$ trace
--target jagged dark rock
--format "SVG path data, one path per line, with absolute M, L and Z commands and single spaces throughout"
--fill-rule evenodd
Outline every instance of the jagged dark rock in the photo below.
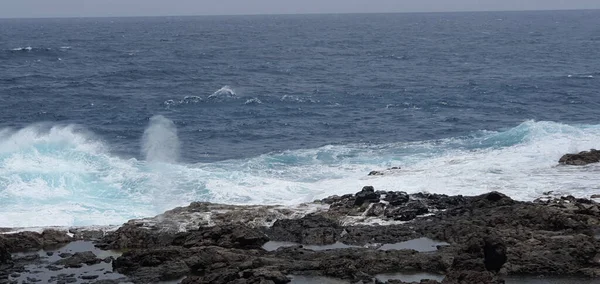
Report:
M 299 219 L 289 219 L 277 220 L 272 227 L 266 230 L 267 234 L 272 240 L 279 241 L 284 241 L 295 242 L 303 244 L 314 244 L 319 245 L 335 243 L 342 231 L 341 227 L 338 222 L 321 215 L 311 214 Z
M 36 232 L 22 232 L 11 234 L 0 235 L 0 244 L 3 244 L 5 249 L 10 252 L 18 252 L 30 250 L 35 250 L 67 243 L 73 240 L 64 231 L 50 230 L 44 230 L 41 234 Z
M 409 203 L 404 206 L 394 207 L 388 207 L 384 212 L 384 216 L 391 219 L 395 220 L 404 221 L 409 221 L 414 219 L 420 215 L 427 214 L 429 211 L 428 207 L 423 203 L 419 201 L 414 201 L 416 202 Z
M 219 225 L 221 226 L 205 227 L 192 231 L 178 234 L 173 241 L 173 245 L 179 245 L 185 247 L 216 246 L 228 248 L 257 249 L 263 246 L 269 239 L 265 234 L 257 229 L 248 227 L 244 225 Z
M 559 160 L 559 164 L 570 165 L 585 165 L 593 163 L 597 163 L 600 162 L 600 151 L 593 149 L 589 151 L 585 151 L 575 154 L 566 154 L 562 156 Z
M 380 195 L 373 190 L 375 189 L 371 186 L 365 186 L 361 191 L 355 194 L 355 198 L 354 203 L 355 206 L 361 206 L 365 203 L 375 203 L 379 202 Z
M 325 276 L 351 281 L 372 283 L 375 274 L 414 271 L 445 274 L 444 283 L 502 283 L 501 275 L 523 275 L 600 276 L 600 241 L 595 237 L 600 230 L 600 205 L 594 201 L 571 196 L 546 198 L 535 202 L 519 202 L 497 191 L 475 196 L 452 196 L 423 193 L 409 195 L 403 192 L 377 191 L 372 187 L 366 187 L 358 193 L 325 198 L 303 214 L 288 209 L 271 206 L 236 206 L 196 203 L 169 211 L 157 218 L 130 221 L 117 230 L 106 234 L 98 244 L 104 248 L 121 248 L 125 250 L 121 257 L 103 259 L 117 272 L 125 274 L 133 283 L 151 283 L 185 278 L 182 283 L 289 283 L 289 275 Z M 41 263 L 47 254 L 35 254 L 10 258 L 2 250 L 36 249 L 50 243 L 68 240 L 53 232 L 44 234 L 25 233 L 0 235 L 0 260 L 9 265 L 6 276 L 11 274 L 34 277 L 24 268 L 27 263 Z M 425 252 L 410 247 L 399 250 L 383 250 L 382 244 L 392 244 L 422 238 L 428 238 L 449 243 Z M 63 254 L 55 266 L 62 264 L 73 268 L 102 261 L 92 253 L 75 252 L 71 255 Z M 283 241 L 299 243 L 271 251 L 261 248 L 268 241 Z M 313 246 L 332 244 L 337 242 L 353 246 L 348 248 L 323 250 Z M 64 277 L 56 282 L 83 279 L 79 276 Z M 207 219 L 213 212 L 217 219 Z M 204 218 L 193 219 L 207 212 Z M 439 283 L 433 280 L 422 283 Z
M 114 232 L 105 236 L 97 246 L 106 249 L 142 248 L 165 246 L 170 245 L 175 238 L 176 232 L 170 231 L 164 231 L 159 228 L 151 228 L 143 227 L 144 224 L 133 221 L 131 221 L 126 223 Z
M 395 192 L 389 191 L 391 192 L 386 192 L 384 197 L 383 200 L 388 202 L 390 206 L 398 206 L 407 203 L 410 199 L 409 195 L 405 192 Z
M 83 266 L 83 264 L 91 265 L 96 264 L 101 262 L 102 260 L 98 258 L 92 251 L 88 251 L 86 252 L 78 252 L 69 257 L 59 260 L 55 264 L 59 265 L 63 265 L 68 268 L 78 268 Z

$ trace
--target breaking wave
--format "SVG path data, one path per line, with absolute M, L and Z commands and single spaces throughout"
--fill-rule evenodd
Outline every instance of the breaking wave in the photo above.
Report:
M 145 160 L 124 159 L 111 154 L 109 146 L 83 128 L 74 125 L 60 126 L 34 125 L 18 130 L 0 129 L 0 227 L 109 225 L 122 223 L 128 219 L 155 215 L 176 206 L 186 205 L 193 201 L 206 201 L 236 204 L 296 204 L 335 194 L 353 193 L 365 185 L 374 185 L 377 189 L 469 195 L 498 190 L 518 200 L 532 200 L 547 191 L 586 197 L 600 189 L 600 167 L 593 165 L 585 167 L 557 167 L 557 161 L 562 154 L 594 148 L 600 138 L 600 125 L 569 125 L 552 122 L 527 121 L 507 131 L 480 131 L 469 136 L 438 140 L 378 145 L 335 145 L 265 154 L 248 159 L 192 164 L 177 163 L 179 144 L 175 124 L 163 116 L 154 116 L 141 139 Z M 398 165 L 403 169 L 387 176 L 367 177 L 369 171 Z
M 217 99 L 217 100 L 229 98 L 236 98 L 237 96 L 236 91 L 235 93 L 234 89 L 229 86 L 223 86 L 223 87 L 213 93 L 212 95 L 208 96 L 208 99 Z

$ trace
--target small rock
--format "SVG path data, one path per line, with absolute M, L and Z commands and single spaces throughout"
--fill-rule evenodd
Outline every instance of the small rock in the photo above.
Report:
M 361 191 L 364 192 L 373 192 L 375 191 L 373 186 L 364 186 Z
M 374 203 L 379 202 L 380 195 L 374 192 L 374 188 L 371 186 L 364 186 L 361 192 L 356 193 L 354 205 L 356 206 L 360 206 L 366 202 L 369 203 Z

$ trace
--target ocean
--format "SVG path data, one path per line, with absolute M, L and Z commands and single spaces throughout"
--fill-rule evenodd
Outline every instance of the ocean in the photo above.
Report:
M 532 200 L 549 191 L 583 197 L 600 192 L 600 166 L 564 167 L 556 165 L 562 154 L 600 147 L 600 11 L 582 11 L 376 14 L 169 17 L 137 18 L 1 19 L 0 29 L 0 227 L 117 225 L 131 218 L 149 217 L 196 200 L 232 204 L 273 204 L 294 205 L 336 194 L 354 193 L 367 184 L 381 190 L 472 195 L 497 190 L 517 200 Z M 368 172 L 398 166 L 403 169 L 387 176 L 367 176 Z

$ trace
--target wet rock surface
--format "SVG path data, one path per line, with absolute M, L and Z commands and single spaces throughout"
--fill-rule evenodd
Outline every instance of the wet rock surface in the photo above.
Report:
M 572 165 L 585 165 L 593 163 L 597 163 L 600 162 L 600 151 L 593 149 L 589 151 L 585 151 L 575 154 L 566 154 L 562 156 L 559 160 L 559 164 Z
M 356 194 L 329 197 L 297 211 L 271 206 L 236 206 L 196 203 L 167 212 L 156 219 L 132 220 L 117 230 L 106 234 L 96 243 L 100 247 L 125 249 L 123 255 L 102 255 L 102 250 L 81 249 L 76 251 L 55 250 L 29 255 L 15 254 L 15 249 L 40 248 L 41 235 L 24 234 L 4 236 L 0 240 L 0 265 L 10 266 L 0 283 L 9 283 L 17 279 L 29 282 L 42 277 L 32 272 L 31 264 L 42 264 L 47 276 L 52 271 L 56 283 L 110 283 L 119 279 L 105 275 L 118 275 L 133 283 L 153 283 L 163 281 L 179 281 L 184 283 L 294 283 L 295 279 L 336 279 L 353 283 L 384 283 L 375 276 L 406 272 L 437 276 L 430 280 L 410 279 L 415 283 L 504 283 L 502 278 L 526 275 L 600 277 L 600 242 L 597 236 L 600 229 L 600 205 L 592 200 L 569 197 L 549 198 L 532 202 L 517 202 L 498 192 L 469 197 L 380 191 L 372 187 L 365 187 Z M 85 268 L 108 264 L 107 274 L 78 272 Z M 267 250 L 262 247 L 268 242 L 285 242 L 289 245 Z M 437 245 L 424 249 L 410 245 L 424 241 Z M 386 283 L 408 283 L 398 279 L 386 278 Z M 323 249 L 313 249 L 315 245 L 332 245 Z M 22 245 L 7 240 L 23 239 Z M 10 254 L 2 254 L 2 247 Z M 61 239 L 55 236 L 47 240 Z
M 385 170 L 374 170 L 368 173 L 370 174 L 367 175 L 372 176 L 381 176 L 394 173 L 397 172 L 402 169 L 399 167 L 392 167 Z

